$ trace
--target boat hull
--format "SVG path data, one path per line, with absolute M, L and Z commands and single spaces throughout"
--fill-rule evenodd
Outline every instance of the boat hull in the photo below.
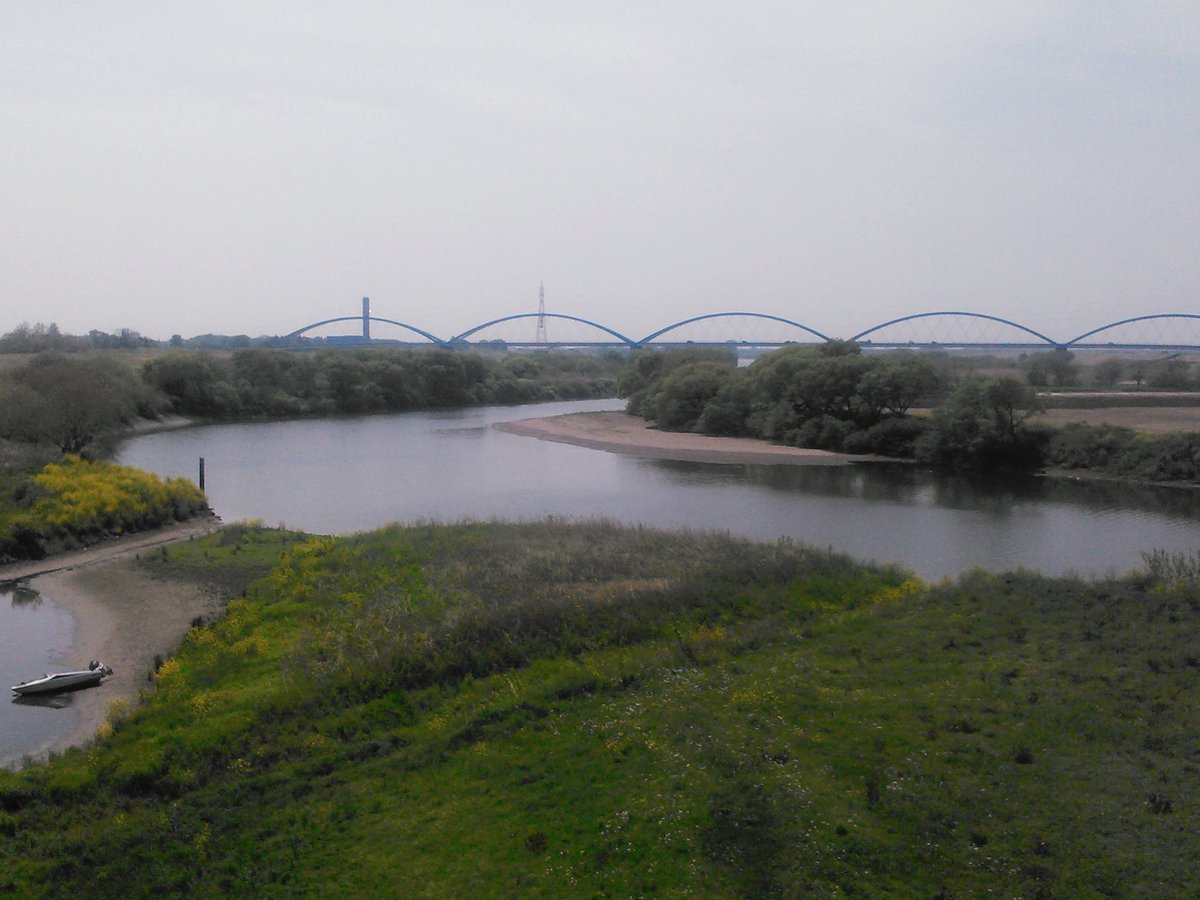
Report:
M 11 690 L 19 696 L 30 696 L 60 693 L 98 685 L 112 670 L 102 664 L 88 670 L 54 674 L 12 686 Z

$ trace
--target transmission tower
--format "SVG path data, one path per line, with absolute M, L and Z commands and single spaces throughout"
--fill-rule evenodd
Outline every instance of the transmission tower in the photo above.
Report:
M 535 343 L 544 344 L 548 343 L 545 314 L 544 283 L 539 282 L 539 303 L 535 339 Z

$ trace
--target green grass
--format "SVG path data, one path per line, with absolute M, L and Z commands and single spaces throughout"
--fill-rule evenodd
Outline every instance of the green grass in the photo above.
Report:
M 241 526 L 143 560 L 158 573 L 216 584 L 234 600 L 222 622 L 193 630 L 139 710 L 90 747 L 0 780 L 0 889 L 21 896 L 92 894 L 531 896 L 1180 896 L 1200 881 L 1195 853 L 1200 599 L 1195 582 L 1160 564 L 1156 573 L 1100 582 L 977 573 L 937 586 L 789 544 L 754 544 L 717 536 L 549 522 L 400 528 L 336 540 Z

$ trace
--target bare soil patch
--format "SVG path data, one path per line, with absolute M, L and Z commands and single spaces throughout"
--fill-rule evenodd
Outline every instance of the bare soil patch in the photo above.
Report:
M 1123 406 L 1119 407 L 1080 408 L 1076 409 L 1059 408 L 1046 410 L 1037 420 L 1048 425 L 1059 426 L 1075 423 L 1081 423 L 1095 426 L 1103 424 L 1126 427 L 1149 434 L 1159 434 L 1184 431 L 1200 431 L 1200 406 L 1164 406 L 1152 407 Z

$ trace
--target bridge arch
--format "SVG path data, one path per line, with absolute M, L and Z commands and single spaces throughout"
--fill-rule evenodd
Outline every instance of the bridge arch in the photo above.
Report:
M 449 339 L 448 344 L 464 342 L 472 335 L 492 326 L 515 320 L 543 317 L 547 319 L 565 320 L 583 324 L 604 332 L 630 347 L 636 346 L 636 342 L 621 333 L 594 321 L 579 317 L 570 315 L 546 312 L 548 313 L 523 313 L 500 317 L 473 327 Z
M 720 318 L 733 317 L 742 317 L 762 319 L 778 322 L 797 328 L 823 341 L 832 340 L 828 336 L 798 322 L 778 316 L 761 313 L 731 311 L 706 314 L 689 318 L 664 327 L 650 334 L 636 342 L 633 346 L 642 347 L 669 332 L 696 322 Z
M 448 343 L 428 332 L 415 326 L 395 320 L 370 315 L 367 319 L 372 322 L 378 322 L 398 326 L 408 330 L 425 338 L 437 346 L 444 347 Z M 309 324 L 284 336 L 284 340 L 298 337 L 306 332 L 325 325 L 338 322 L 349 321 L 360 323 L 364 321 L 363 315 L 330 318 Z
M 1046 335 L 1019 323 L 994 315 L 962 311 L 932 311 L 900 317 L 880 324 L 854 335 L 850 340 L 859 341 L 869 335 L 894 325 L 920 319 L 951 316 L 973 318 L 991 321 L 1012 327 L 1035 337 L 1051 346 L 1057 347 L 1063 345 Z
M 1174 313 L 1162 313 L 1138 316 L 1115 321 L 1086 332 L 1065 343 L 1064 346 L 1070 347 L 1076 345 L 1085 339 L 1113 328 L 1139 322 L 1161 319 L 1177 319 L 1200 320 L 1200 314 Z

